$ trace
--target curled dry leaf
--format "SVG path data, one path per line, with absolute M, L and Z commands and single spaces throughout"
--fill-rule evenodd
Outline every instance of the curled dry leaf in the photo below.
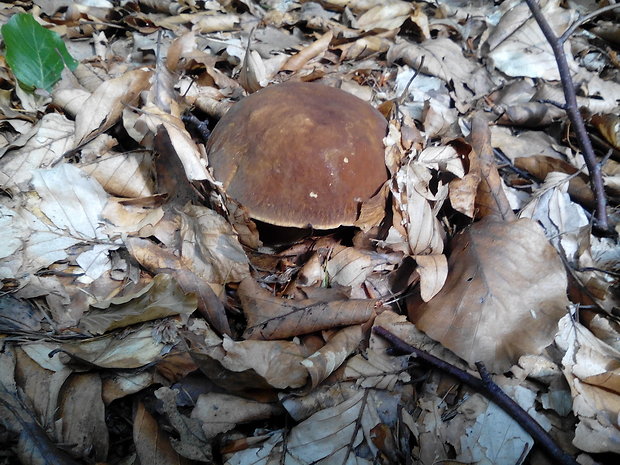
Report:
M 282 408 L 274 403 L 269 403 L 259 402 L 228 394 L 211 392 L 213 393 L 202 394 L 199 396 L 191 415 L 192 419 L 200 420 L 204 434 L 206 438 L 212 438 L 221 433 L 228 431 L 236 426 L 236 425 L 260 420 L 264 420 L 276 415 L 282 414 Z
M 60 160 L 64 153 L 73 147 L 74 137 L 73 133 L 75 124 L 60 114 L 52 113 L 44 115 L 38 123 L 14 142 L 0 159 L 0 184 L 5 188 L 16 188 L 25 190 L 29 189 L 26 183 L 32 178 L 34 169 L 48 168 Z
M 403 1 L 393 0 L 375 6 L 363 14 L 357 21 L 357 27 L 366 32 L 373 30 L 390 30 L 399 28 L 409 17 L 412 12 L 412 3 Z
M 510 76 L 526 76 L 536 78 L 544 78 L 550 80 L 559 80 L 560 78 L 553 52 L 537 23 L 532 16 L 526 2 L 507 3 L 502 17 L 488 38 L 486 44 L 490 50 L 488 54 L 497 68 Z M 543 14 L 557 35 L 561 35 L 571 24 L 575 18 L 575 10 L 561 8 L 558 0 L 549 0 L 541 4 Z M 570 48 L 570 41 L 566 41 L 564 45 L 569 66 L 576 67 Z
M 86 101 L 76 116 L 74 140 L 74 146 L 78 147 L 111 127 L 120 119 L 122 112 L 126 105 L 134 105 L 139 96 L 140 92 L 149 88 L 150 71 L 142 70 L 133 70 L 127 72 L 120 77 L 103 82 Z
M 144 327 L 128 334 L 113 333 L 102 336 L 81 341 L 64 343 L 60 345 L 62 352 L 79 361 L 86 362 L 102 368 L 129 369 L 141 367 L 153 362 L 161 356 L 166 346 L 163 342 L 154 340 L 152 327 Z
M 198 420 L 190 418 L 178 411 L 177 402 L 179 395 L 179 391 L 171 389 L 167 387 L 161 387 L 154 392 L 155 396 L 162 402 L 162 409 L 165 413 L 170 423 L 178 433 L 179 439 L 174 438 L 170 438 L 172 444 L 175 450 L 184 457 L 203 462 L 212 463 L 213 457 L 211 444 L 206 437 Z
M 311 44 L 307 46 L 294 55 L 282 66 L 282 70 L 291 71 L 299 71 L 305 66 L 308 61 L 321 55 L 327 50 L 333 37 L 333 32 L 329 31 Z
M 252 370 L 266 381 L 269 385 L 280 389 L 301 387 L 307 382 L 307 370 L 299 364 L 307 355 L 307 349 L 301 345 L 293 342 L 283 341 L 255 341 L 251 340 L 236 342 L 225 336 L 222 345 L 226 355 L 218 361 L 226 368 L 232 371 L 237 372 Z
M 159 274 L 141 290 L 132 294 L 114 298 L 109 301 L 92 304 L 93 309 L 80 320 L 80 326 L 86 329 L 92 334 L 102 334 L 111 330 L 170 316 L 181 315 L 185 321 L 196 308 L 196 296 L 185 294 L 170 274 Z
M 342 329 L 334 334 L 324 346 L 304 360 L 300 363 L 308 370 L 312 381 L 312 388 L 316 387 L 340 366 L 358 347 L 362 342 L 363 334 L 361 325 L 355 325 Z
M 401 254 L 383 254 L 362 250 L 352 247 L 344 247 L 336 245 L 331 251 L 326 262 L 323 265 L 323 272 L 327 273 L 327 278 L 332 286 L 335 285 L 351 288 L 351 297 L 360 298 L 366 298 L 364 283 L 369 276 L 376 271 L 380 271 L 392 269 L 402 260 Z M 323 282 L 318 279 L 317 283 Z
M 446 280 L 448 273 L 448 263 L 445 255 L 416 255 L 414 257 L 418 266 L 416 270 L 420 276 L 420 287 L 421 297 L 424 302 L 430 301 L 442 288 Z
M 452 240 L 448 277 L 443 289 L 427 303 L 417 306 L 411 303 L 408 307 L 410 317 L 417 327 L 470 363 L 482 360 L 490 370 L 498 372 L 506 370 L 523 354 L 538 354 L 552 341 L 559 320 L 564 314 L 568 301 L 566 295 L 567 279 L 563 264 L 554 248 L 549 244 L 542 229 L 533 221 L 524 219 L 513 222 L 505 222 L 487 218 L 475 224 Z
M 539 179 L 544 180 L 548 174 L 554 171 L 572 175 L 578 172 L 577 168 L 564 160 L 542 155 L 536 155 L 527 157 L 519 157 L 514 160 L 515 166 L 528 172 Z M 583 172 L 568 179 L 568 193 L 575 201 L 587 208 L 593 208 L 595 203 L 594 195 L 588 183 L 588 178 Z
M 620 116 L 611 114 L 603 114 L 601 115 L 595 115 L 591 118 L 591 122 L 601 134 L 608 143 L 620 151 Z
M 247 278 L 241 282 L 238 291 L 239 297 L 248 322 L 244 337 L 248 339 L 281 339 L 337 327 L 365 323 L 375 314 L 379 302 L 375 300 L 357 299 L 335 300 L 331 301 L 310 299 L 296 300 L 289 300 L 273 296 L 267 291 L 259 287 L 252 278 Z
M 410 381 L 411 377 L 406 371 L 408 357 L 394 357 L 387 354 L 384 348 L 376 350 L 369 350 L 363 355 L 357 355 L 348 360 L 345 367 L 344 375 L 347 380 L 355 380 L 357 385 L 366 388 L 384 389 L 391 392 L 394 391 L 396 384 L 400 382 L 405 383 Z
M 564 374 L 570 386 L 573 399 L 573 411 L 579 420 L 572 443 L 580 449 L 591 453 L 606 452 L 620 453 L 620 419 L 618 415 L 620 411 L 620 352 L 600 340 L 578 322 L 574 321 L 570 315 L 565 315 L 560 322 L 560 329 L 556 337 L 556 343 L 565 352 L 562 362 Z
M 484 74 L 484 70 L 472 61 L 465 58 L 460 46 L 448 38 L 441 37 L 436 39 L 429 39 L 419 44 L 397 39 L 388 52 L 387 56 L 388 62 L 392 63 L 397 60 L 401 60 L 411 67 L 431 76 L 435 76 L 451 86 L 454 86 L 455 102 L 459 111 L 465 112 L 469 107 L 474 95 L 487 93 L 491 85 L 490 79 Z
M 91 457 L 101 461 L 107 459 L 109 444 L 108 430 L 105 420 L 105 407 L 102 400 L 102 382 L 99 373 L 73 374 L 64 384 L 61 392 L 57 414 L 63 419 L 62 424 L 61 438 L 63 443 L 72 445 L 70 451 L 73 456 L 84 458 Z
M 430 254 L 440 254 L 443 250 L 443 229 L 433 210 L 439 207 L 443 200 L 441 193 L 437 198 L 430 188 L 429 182 L 431 177 L 429 169 L 422 164 L 413 161 L 403 165 L 395 175 L 396 187 L 391 187 L 393 195 L 393 202 L 392 209 L 394 217 L 392 225 L 385 240 L 379 243 L 393 250 L 403 252 L 409 255 Z M 437 200 L 432 207 L 430 202 L 436 200 Z
M 143 402 L 139 401 L 137 404 L 133 421 L 133 440 L 136 447 L 136 453 L 141 463 L 148 463 L 152 465 L 167 465 L 171 464 L 182 465 L 189 465 L 190 462 L 176 452 L 172 447 L 169 436 L 161 429 L 157 421 L 146 409 Z
M 302 387 L 306 382 L 308 377 L 308 371 L 299 363 L 316 349 L 307 347 L 302 343 L 286 341 L 242 341 L 236 342 L 227 337 L 221 338 L 201 320 L 191 322 L 190 330 L 182 332 L 188 346 L 190 355 L 211 381 L 230 392 L 243 392 L 274 387 L 281 389 Z
M 475 207 L 476 207 L 476 217 L 480 218 L 491 216 L 503 219 L 507 221 L 514 219 L 515 215 L 504 191 L 504 185 L 495 165 L 493 151 L 491 144 L 491 134 L 486 120 L 481 113 L 477 113 L 472 119 L 471 138 L 472 150 L 469 155 L 470 167 L 469 173 L 478 173 L 480 181 L 477 188 Z
M 254 34 L 250 32 L 239 76 L 239 82 L 248 93 L 252 93 L 257 91 L 266 86 L 268 80 L 265 65 L 259 53 L 251 48 L 251 42 Z
M 543 185 L 537 189 L 529 202 L 521 210 L 520 217 L 526 217 L 538 221 L 545 229 L 546 235 L 550 237 L 550 241 L 563 256 L 567 259 L 569 263 L 574 264 L 579 251 L 590 229 L 588 218 L 582 207 L 571 201 L 566 191 L 568 186 L 568 176 L 562 173 L 551 172 L 547 177 Z
M 176 254 L 171 250 L 163 248 L 149 240 L 131 237 L 125 239 L 125 244 L 129 252 L 142 266 L 155 273 L 163 272 L 172 273 L 185 293 L 192 293 L 196 296 L 198 309 L 205 317 L 208 322 L 218 331 L 223 334 L 231 334 L 224 307 L 209 283 L 202 277 L 188 269 L 186 263 Z
M 161 147 L 165 147 L 165 156 L 177 156 L 182 164 L 188 181 L 213 180 L 207 170 L 204 155 L 185 127 L 184 123 L 177 117 L 163 112 L 154 106 L 145 108 L 145 114 L 140 117 L 137 121 L 145 120 L 152 134 L 158 134 L 158 138 L 162 138 Z
M 182 261 L 187 268 L 217 288 L 229 282 L 240 282 L 249 276 L 249 261 L 232 228 L 226 220 L 214 211 L 205 207 L 191 205 L 187 205 L 180 215 L 181 223 L 180 227 L 181 251 Z
M 43 427 L 39 423 L 40 419 L 35 417 L 31 411 L 31 407 L 24 400 L 18 390 L 14 375 L 15 367 L 15 355 L 8 344 L 0 354 L 0 414 L 2 418 L 2 423 L 4 428 L 19 437 L 17 452 L 18 460 L 24 463 L 54 463 L 66 465 L 78 465 L 78 462 L 65 452 L 58 448 L 54 442 L 50 439 Z

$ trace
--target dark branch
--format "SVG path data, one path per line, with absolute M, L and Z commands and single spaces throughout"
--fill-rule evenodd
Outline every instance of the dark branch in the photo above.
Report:
M 610 230 L 606 210 L 607 201 L 604 190 L 601 168 L 596 159 L 595 154 L 577 103 L 576 92 L 562 44 L 544 17 L 538 3 L 534 0 L 525 0 L 554 53 L 566 102 L 566 111 L 575 131 L 579 144 L 589 171 L 592 188 L 595 194 L 597 203 L 596 212 L 596 226 L 606 231 Z
M 500 407 L 524 428 L 555 463 L 562 465 L 577 465 L 575 459 L 563 451 L 535 419 L 534 419 L 513 400 L 503 392 L 499 386 L 492 381 L 487 371 L 481 363 L 477 364 L 482 380 L 426 352 L 409 345 L 383 327 L 374 327 L 373 332 L 386 339 L 395 348 L 400 352 L 414 355 L 419 359 L 453 376 L 486 397 Z

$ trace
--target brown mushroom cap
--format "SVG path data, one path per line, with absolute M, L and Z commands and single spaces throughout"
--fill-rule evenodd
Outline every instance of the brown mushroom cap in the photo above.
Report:
M 247 208 L 252 218 L 274 225 L 301 228 L 331 229 L 343 225 L 353 225 L 359 213 L 360 204 L 375 194 L 387 178 L 384 156 L 383 138 L 386 133 L 387 123 L 384 117 L 369 104 L 342 90 L 313 83 L 286 83 L 265 88 L 245 98 L 230 109 L 215 127 L 207 145 L 208 159 L 216 180 L 221 181 L 227 194 Z

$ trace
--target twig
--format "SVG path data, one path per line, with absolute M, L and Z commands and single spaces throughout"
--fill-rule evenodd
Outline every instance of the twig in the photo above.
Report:
M 598 9 L 583 17 L 578 20 L 569 27 L 559 38 L 560 43 L 564 43 L 575 31 L 575 30 L 595 17 L 612 10 L 618 8 L 620 8 L 620 4 L 612 4 Z
M 590 175 L 591 185 L 596 197 L 596 226 L 608 232 L 609 226 L 606 209 L 607 202 L 604 190 L 601 168 L 596 159 L 592 145 L 578 107 L 575 89 L 561 40 L 556 35 L 544 17 L 538 3 L 534 0 L 525 0 L 532 13 L 553 51 L 556 61 L 566 102 L 565 109 L 573 126 Z
M 469 386 L 492 401 L 508 414 L 524 428 L 556 464 L 565 465 L 577 465 L 575 459 L 563 451 L 537 421 L 533 418 L 513 400 L 503 392 L 499 386 L 492 381 L 483 364 L 479 362 L 476 365 L 482 378 L 481 380 L 462 370 L 424 351 L 411 346 L 384 328 L 375 326 L 372 331 L 387 340 L 400 352 L 413 355 L 425 362 L 453 376 L 460 381 Z

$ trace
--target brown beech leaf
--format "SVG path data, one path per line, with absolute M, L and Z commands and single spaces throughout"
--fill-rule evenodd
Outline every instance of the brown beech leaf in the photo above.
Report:
M 156 420 L 146 409 L 142 402 L 138 402 L 135 412 L 133 424 L 133 438 L 137 454 L 141 463 L 147 463 L 151 465 L 182 465 L 190 463 L 173 449 L 170 439 L 165 432 L 161 429 Z
M 417 271 L 420 276 L 420 287 L 421 297 L 426 303 L 433 298 L 442 288 L 446 280 L 448 273 L 448 265 L 446 255 L 416 255 L 414 257 L 418 265 Z
M 211 392 L 206 394 L 201 394 L 196 401 L 196 406 L 192 412 L 191 417 L 198 420 L 202 423 L 202 428 L 206 438 L 212 438 L 221 433 L 233 429 L 236 425 L 255 421 L 264 420 L 276 415 L 282 415 L 282 409 L 277 403 L 268 403 L 260 402 L 224 393 Z
M 541 180 L 544 180 L 550 172 L 555 171 L 572 175 L 578 172 L 577 168 L 562 159 L 541 155 L 536 155 L 527 157 L 519 157 L 514 160 L 515 166 L 519 168 L 524 169 Z M 595 203 L 594 195 L 588 183 L 588 178 L 585 174 L 581 173 L 568 181 L 568 192 L 572 199 L 587 208 L 593 208 Z
M 356 325 L 347 327 L 337 332 L 331 338 L 323 347 L 300 363 L 307 368 L 312 380 L 312 387 L 316 387 L 333 372 L 348 358 L 350 354 L 356 350 L 362 341 L 363 337 L 362 325 Z
M 377 300 L 357 299 L 335 300 L 331 301 L 311 299 L 289 300 L 273 296 L 267 291 L 259 287 L 252 278 L 246 278 L 241 283 L 238 290 L 239 297 L 247 319 L 248 325 L 244 335 L 245 339 L 282 339 L 340 326 L 345 326 L 364 323 L 372 317 L 378 304 Z
M 620 149 L 620 116 L 611 114 L 604 114 L 600 115 L 595 115 L 591 118 L 591 122 L 598 130 L 608 143 L 617 149 Z
M 491 135 L 487 122 L 481 114 L 476 114 L 472 120 L 471 140 L 472 150 L 469 155 L 470 165 L 469 173 L 479 173 L 480 181 L 477 188 L 476 201 L 476 217 L 481 218 L 490 215 L 509 221 L 516 217 L 503 190 L 503 182 L 498 172 L 494 162 L 493 149 L 491 145 Z
M 506 370 L 523 354 L 537 354 L 552 341 L 557 329 L 557 323 L 564 313 L 568 301 L 566 295 L 567 280 L 564 267 L 555 249 L 550 245 L 539 225 L 528 219 L 507 222 L 488 217 L 470 227 L 452 240 L 448 277 L 443 289 L 429 302 L 417 307 L 410 302 L 409 315 L 416 326 L 469 363 L 483 361 L 489 369 L 497 372 Z
M 161 272 L 165 271 L 172 274 L 186 293 L 192 293 L 196 295 L 198 309 L 215 329 L 224 334 L 231 334 L 230 329 L 223 305 L 209 284 L 202 277 L 190 270 L 176 254 L 171 250 L 160 247 L 150 240 L 133 237 L 128 237 L 124 243 L 132 256 L 143 266 L 152 272 Z
M 62 443 L 72 444 L 71 451 L 72 455 L 85 458 L 90 457 L 103 461 L 107 457 L 109 444 L 108 431 L 105 420 L 105 408 L 102 398 L 102 382 L 99 373 L 73 374 L 65 383 L 62 389 L 57 413 L 62 420 Z
M 0 354 L 0 416 L 4 430 L 19 436 L 16 450 L 16 454 L 20 463 L 36 465 L 78 465 L 76 461 L 65 452 L 58 448 L 48 436 L 45 430 L 40 424 L 40 418 L 30 407 L 23 397 L 17 386 L 14 374 L 15 370 L 15 355 L 10 345 L 6 345 L 5 349 Z
M 74 139 L 76 148 L 109 128 L 118 121 L 126 105 L 134 104 L 140 93 L 149 87 L 150 71 L 140 70 L 132 70 L 117 78 L 103 82 L 88 99 L 77 113 L 76 118 Z
M 298 71 L 304 67 L 308 61 L 324 53 L 328 48 L 333 36 L 333 32 L 329 31 L 294 55 L 286 62 L 282 68 L 282 70 L 289 71 Z
M 197 320 L 192 323 L 191 330 L 181 332 L 189 349 L 189 353 L 201 370 L 215 384 L 230 393 L 243 392 L 247 397 L 252 392 L 256 393 L 260 390 L 269 390 L 273 387 L 280 389 L 301 387 L 306 383 L 309 372 L 299 363 L 316 350 L 316 345 L 308 347 L 303 342 L 283 341 L 260 341 L 252 340 L 234 341 L 228 337 L 221 338 L 201 320 Z
M 120 297 L 116 297 L 109 300 L 93 303 L 90 312 L 80 320 L 80 326 L 86 329 L 92 334 L 102 334 L 111 330 L 175 315 L 181 315 L 185 321 L 196 308 L 197 302 L 195 296 L 185 293 L 171 274 L 159 274 L 149 283 L 141 289 L 134 293 Z
M 562 361 L 564 374 L 570 386 L 573 399 L 573 411 L 578 420 L 573 443 L 578 448 L 588 452 L 609 452 L 620 453 L 620 419 L 618 415 L 620 408 L 620 352 L 597 337 L 582 325 L 567 314 L 559 323 L 560 330 L 556 337 L 556 344 L 565 352 Z

